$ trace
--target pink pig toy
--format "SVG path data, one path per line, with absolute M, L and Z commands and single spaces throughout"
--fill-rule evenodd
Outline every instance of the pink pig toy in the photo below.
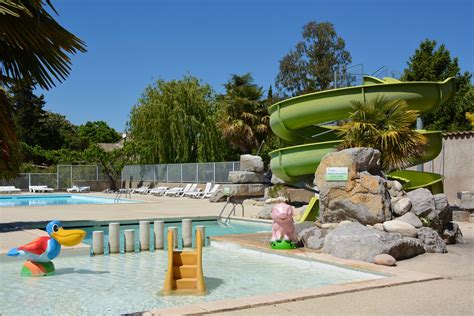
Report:
M 271 216 L 273 220 L 272 229 L 272 242 L 279 240 L 287 240 L 296 241 L 295 228 L 293 218 L 293 208 L 289 205 L 284 203 L 280 203 L 275 205 L 272 210 Z

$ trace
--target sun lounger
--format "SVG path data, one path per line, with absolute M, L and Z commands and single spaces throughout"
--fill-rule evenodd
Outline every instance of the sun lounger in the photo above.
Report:
M 187 184 L 184 188 L 182 187 L 175 187 L 168 190 L 162 195 L 166 196 L 171 196 L 175 195 L 184 191 L 188 191 L 192 184 Z
M 55 190 L 52 188 L 50 188 L 45 185 L 40 185 L 42 186 L 29 186 L 29 191 L 33 193 L 44 192 L 52 192 Z
M 70 193 L 75 192 L 80 193 L 89 192 L 90 190 L 90 186 L 73 186 L 72 188 L 68 188 L 67 191 L 68 192 Z
M 170 188 L 168 187 L 161 186 L 159 187 L 155 187 L 157 188 L 150 189 L 148 193 L 154 195 L 162 195 Z
M 179 197 L 180 197 L 192 192 L 198 192 L 202 190 L 198 189 L 197 188 L 198 183 L 195 183 L 191 185 L 187 190 L 185 189 L 182 191 L 175 194 L 174 196 Z
M 144 194 L 148 193 L 149 189 L 149 187 L 147 186 L 141 186 L 141 187 L 133 189 L 131 192 L 131 193 L 135 193 Z
M 205 191 L 198 190 L 190 191 L 184 194 L 184 196 L 191 197 L 196 197 L 196 196 L 201 194 L 205 192 L 206 193 L 208 193 L 210 190 L 212 186 L 212 184 L 213 183 L 210 182 L 206 183 L 206 186 L 204 190 Z
M 213 194 L 219 189 L 220 185 L 221 184 L 215 184 L 213 188 L 211 189 L 209 193 L 203 195 L 202 198 L 210 198 L 212 195 Z
M 14 186 L 0 186 L 0 194 L 3 193 L 20 193 L 21 191 L 21 189 L 19 189 Z

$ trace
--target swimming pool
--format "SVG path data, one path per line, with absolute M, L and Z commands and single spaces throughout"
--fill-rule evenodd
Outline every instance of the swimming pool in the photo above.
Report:
M 229 226 L 221 226 L 216 220 L 206 221 L 197 221 L 193 220 L 192 225 L 193 239 L 193 245 L 194 247 L 195 235 L 195 228 L 199 225 L 205 225 L 206 236 L 217 236 L 237 234 L 247 234 L 263 232 L 271 232 L 271 224 L 269 223 L 246 221 L 232 219 Z M 90 227 L 82 228 L 87 234 L 83 242 L 84 243 L 90 245 L 92 244 L 92 231 L 104 231 L 104 248 L 108 254 L 108 226 L 98 226 L 96 227 Z M 121 252 L 123 252 L 124 238 L 124 230 L 132 229 L 135 230 L 135 239 L 136 247 L 138 250 L 139 234 L 139 225 L 120 225 L 120 236 Z M 164 236 L 165 240 L 164 246 L 167 247 L 167 234 L 166 234 L 168 227 L 174 226 L 178 227 L 178 240 L 181 241 L 181 222 L 165 222 L 165 232 Z M 153 251 L 154 249 L 154 232 L 153 223 L 150 224 L 150 245 Z
M 0 207 L 31 206 L 56 205 L 85 204 L 108 204 L 121 203 L 138 203 L 135 201 L 122 199 L 116 200 L 114 198 L 98 197 L 78 195 L 72 195 L 68 194 L 64 195 L 54 194 L 48 195 L 22 195 L 4 196 L 0 196 Z
M 313 261 L 233 247 L 226 248 L 224 244 L 219 247 L 212 246 L 203 248 L 203 267 L 206 283 L 209 293 L 205 296 L 160 296 L 167 268 L 167 251 L 161 251 L 90 257 L 84 256 L 73 257 L 61 256 L 55 260 L 56 274 L 50 277 L 36 278 L 20 278 L 21 261 L 0 263 L 2 282 L 0 289 L 0 315 L 115 315 L 190 304 L 280 292 L 292 293 L 295 289 L 316 288 L 326 285 L 382 278 L 387 276 L 359 271 Z

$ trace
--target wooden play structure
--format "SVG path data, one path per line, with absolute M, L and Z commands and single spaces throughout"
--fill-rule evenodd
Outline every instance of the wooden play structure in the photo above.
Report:
M 177 295 L 181 294 L 188 295 L 204 295 L 206 292 L 206 287 L 202 267 L 202 248 L 203 246 L 202 233 L 198 228 L 195 235 L 195 249 L 191 251 L 181 251 L 175 250 L 173 242 L 174 238 L 174 232 L 171 230 L 168 231 L 168 268 L 162 293 L 164 295 Z

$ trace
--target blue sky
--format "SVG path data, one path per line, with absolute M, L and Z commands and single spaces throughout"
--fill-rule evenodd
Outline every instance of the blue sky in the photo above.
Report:
M 429 38 L 445 44 L 453 56 L 459 57 L 462 70 L 473 72 L 473 0 L 399 0 L 395 1 L 365 0 L 302 1 L 298 0 L 220 0 L 129 1 L 117 0 L 56 0 L 52 1 L 60 15 L 57 19 L 61 24 L 86 42 L 88 53 L 73 56 L 73 69 L 66 81 L 49 91 L 37 90 L 45 95 L 46 109 L 63 114 L 76 125 L 88 121 L 103 120 L 119 131 L 123 131 L 131 109 L 136 103 L 145 87 L 157 79 L 177 79 L 186 74 L 196 75 L 220 93 L 231 74 L 252 73 L 257 84 L 268 88 L 278 74 L 279 60 L 300 40 L 302 27 L 308 21 L 333 22 L 337 32 L 346 42 L 346 47 L 352 54 L 353 64 L 363 63 L 365 72 L 370 74 L 383 66 L 398 75 L 404 70 L 407 61 L 422 40 Z

